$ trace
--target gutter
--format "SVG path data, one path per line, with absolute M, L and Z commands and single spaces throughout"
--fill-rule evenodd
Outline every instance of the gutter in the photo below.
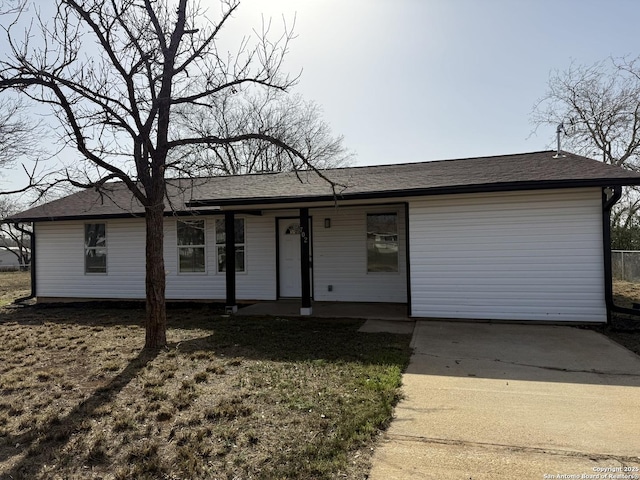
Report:
M 348 193 L 289 196 L 272 196 L 239 198 L 209 199 L 196 199 L 186 202 L 185 205 L 190 208 L 207 207 L 233 207 L 268 204 L 303 203 L 329 201 L 364 200 L 452 194 L 483 193 L 493 193 L 517 191 L 527 191 L 548 190 L 566 188 L 585 188 L 609 186 L 613 188 L 630 185 L 640 185 L 640 178 L 623 178 L 619 179 L 611 178 L 592 178 L 594 179 L 570 180 L 546 180 L 512 181 L 508 182 L 438 186 Z
M 14 223 L 14 227 L 21 232 L 30 236 L 30 245 L 31 255 L 30 261 L 31 291 L 29 295 L 24 297 L 19 298 L 14 300 L 13 304 L 20 304 L 24 302 L 32 299 L 36 297 L 36 265 L 35 224 L 32 224 L 33 231 L 29 231 L 22 228 L 18 223 Z
M 605 301 L 607 309 L 607 323 L 611 324 L 611 313 L 614 312 L 640 317 L 640 310 L 622 307 L 615 305 L 613 297 L 613 285 L 611 255 L 611 232 L 610 215 L 612 207 L 619 201 L 622 195 L 622 189 L 620 186 L 610 187 L 611 191 L 610 197 L 603 188 L 603 239 L 604 261 L 605 289 Z

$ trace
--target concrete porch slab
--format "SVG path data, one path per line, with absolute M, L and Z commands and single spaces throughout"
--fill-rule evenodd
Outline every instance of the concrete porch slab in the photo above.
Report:
M 401 321 L 410 323 L 413 329 L 413 321 L 407 316 L 407 304 L 384 303 L 341 302 L 312 302 L 312 316 L 323 318 L 356 318 L 392 321 Z M 261 302 L 238 309 L 238 315 L 261 316 L 300 316 L 300 299 L 287 299 L 270 302 Z

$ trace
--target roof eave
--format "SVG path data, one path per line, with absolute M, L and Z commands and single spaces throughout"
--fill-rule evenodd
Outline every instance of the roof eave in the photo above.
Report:
M 97 214 L 54 216 L 28 217 L 13 217 L 6 219 L 0 223 L 26 223 L 52 221 L 73 221 L 80 220 L 103 219 L 119 219 L 140 218 L 144 218 L 145 216 L 144 212 L 121 212 L 123 213 L 105 214 Z M 213 212 L 210 210 L 206 210 L 200 211 L 196 209 L 188 209 L 190 210 L 170 211 L 165 211 L 163 216 L 183 216 L 203 214 Z
M 268 205 L 308 203 L 332 201 L 382 199 L 387 198 L 404 198 L 418 196 L 425 196 L 454 194 L 503 192 L 507 191 L 540 190 L 564 188 L 577 188 L 640 185 L 640 178 L 628 178 L 611 178 L 567 180 L 533 181 L 526 181 L 420 188 L 415 189 L 387 190 L 369 192 L 300 196 L 261 197 L 243 198 L 194 200 L 185 204 L 188 209 L 171 212 L 165 212 L 165 216 L 174 215 L 208 214 L 215 213 L 210 210 L 198 210 L 198 207 Z M 66 221 L 100 219 L 143 218 L 144 212 L 124 212 L 113 214 L 74 215 L 56 216 L 24 217 L 13 217 L 6 219 L 1 223 L 24 223 L 68 220 Z

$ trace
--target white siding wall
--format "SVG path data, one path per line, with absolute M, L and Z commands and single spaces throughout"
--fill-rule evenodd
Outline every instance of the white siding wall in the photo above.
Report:
M 236 216 L 245 220 L 245 273 L 238 273 L 236 277 L 236 295 L 239 300 L 267 300 L 276 298 L 275 274 L 275 229 L 273 217 L 265 216 Z M 225 273 L 216 273 L 215 226 L 215 217 L 204 217 L 206 226 L 206 273 L 178 273 L 178 264 L 176 219 L 166 219 L 165 224 L 165 259 L 167 271 L 167 299 L 188 299 L 225 300 Z
M 65 297 L 70 296 L 80 288 L 82 289 L 84 281 L 83 268 L 83 228 L 82 223 L 70 222 L 44 222 L 35 224 L 36 244 L 36 257 L 35 261 L 36 271 L 37 293 L 41 296 Z
M 414 199 L 410 202 L 410 238 L 412 315 L 421 317 L 603 322 L 607 320 L 604 296 L 601 193 L 599 189 L 572 190 L 445 196 Z
M 107 220 L 107 274 L 84 274 L 84 222 L 49 222 L 36 224 L 36 254 L 37 292 L 38 296 L 54 297 L 105 298 L 144 298 L 144 223 L 140 220 Z
M 313 218 L 313 247 L 314 299 L 321 301 L 384 302 L 407 302 L 404 208 L 400 206 L 372 206 L 370 207 L 346 207 L 319 209 L 309 211 Z M 367 213 L 386 213 L 395 211 L 398 215 L 399 271 L 395 273 L 367 273 L 367 242 L 366 219 Z M 331 228 L 324 228 L 324 218 L 331 218 Z M 328 292 L 328 285 L 333 285 L 333 292 Z
M 37 257 L 37 293 L 41 297 L 113 298 L 140 299 L 145 296 L 145 244 L 144 221 L 139 219 L 105 220 L 107 227 L 107 274 L 84 275 L 84 221 L 38 223 L 36 227 Z M 215 217 L 204 217 L 206 225 L 206 273 L 178 273 L 176 218 L 165 218 L 165 236 L 164 251 L 168 299 L 192 299 L 225 300 L 225 273 L 216 273 L 215 242 Z M 238 273 L 237 278 L 237 299 L 276 299 L 275 270 L 275 222 L 274 217 L 244 216 L 246 233 L 245 246 L 247 273 Z
M 606 317 L 603 281 L 601 199 L 599 188 L 537 192 L 438 196 L 410 199 L 412 315 L 429 317 L 567 321 L 604 321 Z M 407 302 L 404 207 L 387 205 L 310 209 L 313 220 L 314 298 L 321 301 Z M 108 275 L 84 275 L 84 222 L 44 222 L 36 225 L 37 256 L 36 267 L 38 296 L 45 297 L 111 298 L 144 298 L 144 222 L 139 219 L 107 220 Z M 239 300 L 272 300 L 276 298 L 276 216 L 297 216 L 297 211 L 268 211 L 262 216 L 246 215 L 246 273 L 237 275 L 237 296 Z M 216 273 L 214 216 L 205 217 L 207 272 L 203 274 L 179 274 L 177 270 L 176 218 L 165 219 L 165 255 L 168 299 L 225 300 L 225 275 Z M 366 213 L 398 212 L 399 232 L 399 273 L 367 273 L 366 234 Z M 331 218 L 331 228 L 324 229 L 324 218 Z
M 247 275 L 237 274 L 237 297 L 241 299 L 276 300 L 276 227 L 274 215 L 265 214 L 264 216 L 245 216 L 247 238 L 246 253 Z

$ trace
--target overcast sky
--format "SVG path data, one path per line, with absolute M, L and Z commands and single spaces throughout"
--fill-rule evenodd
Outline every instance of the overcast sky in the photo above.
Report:
M 280 26 L 283 16 L 290 24 L 295 16 L 297 38 L 292 44 L 285 68 L 294 74 L 302 70 L 302 76 L 295 90 L 323 107 L 325 119 L 336 134 L 344 135 L 346 147 L 356 154 L 354 163 L 361 165 L 409 162 L 536 151 L 555 146 L 555 126 L 540 130 L 533 136 L 530 114 L 534 104 L 545 92 L 550 72 L 555 69 L 564 70 L 573 62 L 590 65 L 609 56 L 640 55 L 638 25 L 640 2 L 635 0 L 244 0 L 230 25 L 232 33 L 250 33 L 252 28 L 260 27 L 262 15 Z M 0 186 L 17 182 L 17 176 L 9 174 Z

